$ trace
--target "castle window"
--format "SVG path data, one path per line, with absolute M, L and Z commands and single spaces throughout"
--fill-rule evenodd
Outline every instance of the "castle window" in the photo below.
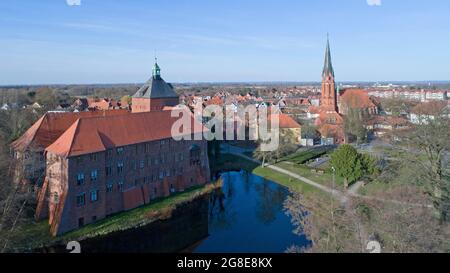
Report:
M 77 185 L 81 185 L 84 184 L 85 178 L 84 173 L 78 173 L 77 176 Z
M 124 151 L 124 148 L 122 147 L 118 147 L 120 148 L 116 148 L 118 149 L 116 150 L 118 155 L 122 155 Z
M 111 166 L 107 166 L 105 169 L 106 176 L 111 176 L 112 174 L 112 167 Z
M 107 184 L 107 190 L 106 188 L 107 193 L 109 193 L 113 192 L 113 184 L 111 183 L 109 184 Z
M 124 188 L 124 182 L 122 181 L 121 180 L 118 184 L 118 190 L 121 192 L 123 192 Z
M 59 197 L 58 192 L 54 192 L 53 197 L 53 202 L 55 203 L 59 203 Z
M 78 156 L 76 159 L 77 164 L 81 164 L 83 161 L 83 157 L 82 156 Z
M 80 193 L 82 194 L 77 195 L 76 199 L 77 205 L 77 207 L 81 207 L 85 205 L 85 193 Z
M 196 145 L 192 145 L 190 149 L 190 162 L 191 166 L 200 165 L 200 161 L 201 151 L 200 147 Z
M 117 165 L 117 172 L 118 174 L 122 174 L 124 170 L 124 163 L 122 162 L 118 162 Z
M 90 160 L 93 161 L 97 161 L 97 154 L 90 154 Z
M 90 197 L 91 202 L 95 202 L 98 201 L 99 195 L 99 191 L 97 190 L 93 190 L 92 192 L 91 190 Z
M 93 170 L 91 173 L 91 180 L 92 182 L 96 182 L 98 177 L 98 172 L 97 170 Z

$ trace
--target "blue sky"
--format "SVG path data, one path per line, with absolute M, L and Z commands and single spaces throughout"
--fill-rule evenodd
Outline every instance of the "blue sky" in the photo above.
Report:
M 169 0 L 81 0 L 81 5 L 68 5 L 66 0 L 1 0 L 0 5 L 0 85 L 11 84 L 92 83 L 136 83 L 145 81 L 150 76 L 155 52 L 158 57 L 164 79 L 171 82 L 244 81 L 319 81 L 323 62 L 326 34 L 330 33 L 334 67 L 339 81 L 450 80 L 450 0 L 381 0 L 381 5 L 368 5 L 367 0 L 280 0 L 276 1 L 256 0 Z

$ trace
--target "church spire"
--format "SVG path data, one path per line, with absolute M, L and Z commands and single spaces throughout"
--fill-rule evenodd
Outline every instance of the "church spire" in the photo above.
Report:
M 325 59 L 323 71 L 323 75 L 322 75 L 324 78 L 330 75 L 334 77 L 334 70 L 332 65 L 331 54 L 329 39 L 329 35 L 327 33 L 327 42 L 325 55 Z

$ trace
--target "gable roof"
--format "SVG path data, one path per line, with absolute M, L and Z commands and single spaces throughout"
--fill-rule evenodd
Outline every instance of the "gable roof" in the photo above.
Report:
M 376 107 L 377 106 L 373 103 L 368 94 L 365 90 L 357 89 L 348 89 L 341 95 L 339 99 L 342 103 L 346 104 L 347 107 L 355 109 L 363 109 Z
M 80 118 L 86 117 L 105 116 L 127 115 L 129 112 L 125 110 L 110 110 L 106 111 L 75 112 L 48 112 L 34 124 L 19 138 L 10 145 L 14 150 L 23 152 L 29 148 L 36 149 L 44 149 L 55 141 L 76 121 Z
M 274 119 L 279 118 L 279 128 L 282 129 L 292 129 L 301 128 L 301 125 L 294 120 L 293 118 L 286 114 L 280 113 L 282 114 L 272 114 L 268 117 L 270 121 Z
M 46 150 L 46 151 L 66 157 L 76 156 L 104 151 L 111 148 L 118 147 L 164 139 L 172 138 L 172 125 L 179 119 L 171 116 L 171 111 L 154 111 L 156 112 L 133 113 L 128 115 L 104 117 L 99 117 L 81 118 L 76 122 L 50 146 Z M 206 130 L 203 126 L 195 121 L 192 114 L 186 110 L 191 119 L 191 123 L 194 133 L 200 133 Z M 195 123 L 200 126 L 194 126 Z

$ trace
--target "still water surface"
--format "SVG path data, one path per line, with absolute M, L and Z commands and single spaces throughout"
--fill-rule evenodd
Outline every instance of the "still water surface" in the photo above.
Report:
M 277 184 L 247 172 L 230 172 L 222 175 L 223 183 L 222 193 L 212 197 L 210 201 L 208 222 L 209 236 L 194 247 L 192 252 L 201 253 L 248 253 L 268 253 L 280 253 L 285 252 L 287 248 L 293 245 L 304 246 L 308 244 L 308 240 L 303 236 L 298 236 L 293 233 L 294 228 L 289 217 L 284 213 L 283 204 L 290 193 L 287 189 Z

